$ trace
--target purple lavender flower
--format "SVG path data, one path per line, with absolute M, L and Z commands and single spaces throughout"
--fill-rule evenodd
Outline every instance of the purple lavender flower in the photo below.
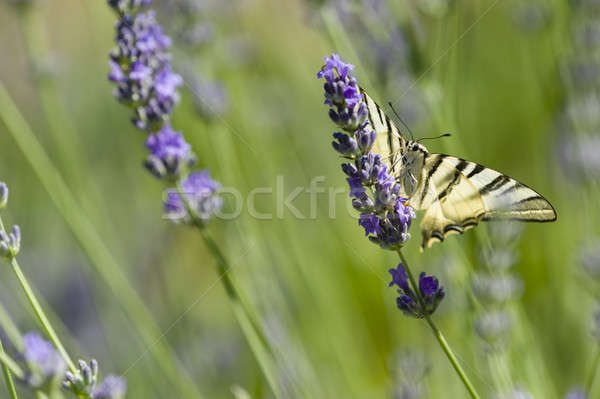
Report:
M 143 164 L 155 177 L 176 180 L 188 175 L 180 185 L 194 213 L 193 218 L 188 214 L 187 209 L 176 189 L 169 192 L 164 205 L 166 218 L 176 221 L 199 221 L 205 224 L 213 213 L 220 209 L 222 200 L 214 194 L 219 185 L 209 177 L 208 172 L 195 172 L 187 175 L 188 169 L 195 164 L 196 158 L 181 133 L 173 130 L 169 123 L 170 115 L 179 98 L 177 90 L 183 83 L 183 78 L 171 69 L 169 49 L 172 40 L 163 33 L 162 27 L 157 23 L 154 11 L 140 11 L 144 7 L 150 5 L 151 0 L 109 0 L 109 4 L 118 14 L 120 18 L 116 25 L 116 46 L 110 54 L 110 72 L 107 78 L 117 86 L 114 93 L 118 100 L 135 110 L 132 122 L 136 127 L 150 133 L 145 144 L 150 153 Z
M 116 40 L 117 45 L 111 53 L 109 80 L 117 85 L 114 95 L 118 100 L 134 109 L 133 125 L 142 130 L 152 130 L 156 127 L 160 128 L 169 118 L 172 111 L 179 98 L 177 88 L 183 84 L 183 78 L 172 71 L 170 64 L 170 56 L 167 52 L 171 44 L 170 38 L 162 33 L 162 28 L 157 24 L 154 11 L 139 12 L 139 7 L 148 5 L 151 1 L 143 0 L 130 0 L 128 1 L 112 1 L 108 3 L 119 13 L 120 19 L 116 26 L 117 33 Z
M 71 373 L 70 371 L 66 371 L 65 380 L 63 384 L 64 388 L 69 390 L 74 393 L 78 397 L 82 397 L 86 398 L 90 396 L 96 385 L 98 376 L 98 363 L 95 359 L 91 359 L 89 364 L 82 360 L 79 360 L 79 369 L 78 373 Z
M 6 207 L 8 200 L 9 191 L 7 186 L 4 182 L 0 182 L 0 210 Z
M 29 332 L 23 336 L 24 351 L 23 355 L 26 362 L 30 369 L 30 373 L 27 377 L 27 383 L 36 388 L 55 384 L 61 382 L 65 374 L 66 368 L 66 364 L 63 358 L 51 343 L 45 340 L 37 332 Z
M 165 124 L 157 133 L 149 135 L 145 143 L 150 153 L 144 164 L 147 169 L 154 175 L 159 178 L 168 177 L 178 177 L 184 169 L 193 166 L 196 160 L 195 156 L 191 151 L 191 147 L 185 140 L 182 133 L 174 131 L 169 124 Z
M 0 258 L 10 261 L 20 252 L 21 234 L 20 229 L 18 225 L 14 225 L 12 229 L 11 233 L 9 234 L 4 231 L 0 229 Z
M 415 215 L 413 210 L 406 205 L 406 199 L 400 197 L 401 186 L 389 173 L 379 154 L 374 154 L 371 150 L 376 137 L 367 120 L 367 110 L 356 80 L 351 74 L 354 67 L 342 61 L 338 54 L 332 54 L 330 58 L 325 57 L 325 65 L 317 74 L 318 79 L 324 78 L 325 104 L 330 106 L 329 117 L 345 132 L 335 132 L 332 144 L 334 149 L 353 163 L 342 163 L 342 169 L 347 176 L 353 207 L 361 212 L 359 223 L 364 229 L 370 240 L 385 249 L 396 250 L 409 240 L 410 236 L 408 230 Z
M 373 236 L 368 236 L 371 241 L 379 245 L 382 249 L 396 250 L 400 248 L 409 240 L 411 236 L 408 231 L 411 225 L 412 220 L 415 216 L 413 209 L 404 205 L 405 199 L 398 197 L 392 210 L 387 210 L 385 216 L 379 217 L 380 232 Z
M 93 399 L 120 399 L 124 398 L 126 393 L 127 385 L 126 381 L 122 378 L 114 375 L 108 375 L 102 382 L 102 383 L 92 390 L 91 397 Z
M 389 272 L 392 276 L 392 280 L 388 286 L 391 287 L 394 285 L 396 285 L 401 289 L 405 291 L 409 291 L 408 281 L 408 277 L 402 263 L 401 263 L 395 268 L 389 269 Z
M 181 182 L 180 187 L 187 201 L 183 202 L 180 194 L 177 190 L 172 189 L 167 193 L 167 197 L 164 204 L 164 214 L 166 218 L 176 222 L 185 222 L 190 223 L 197 222 L 204 226 L 215 213 L 219 211 L 222 205 L 222 198 L 218 196 L 216 192 L 220 188 L 220 184 L 211 178 L 207 170 L 192 172 L 188 177 Z M 192 216 L 188 211 L 192 210 Z
M 376 215 L 368 213 L 364 213 L 366 214 L 361 214 L 359 219 L 359 223 L 365 230 L 365 235 L 374 234 L 378 234 L 382 231 L 379 226 L 379 219 Z
M 434 276 L 428 276 L 422 271 L 419 280 L 419 296 L 410 288 L 407 273 L 402 262 L 394 269 L 388 270 L 392 276 L 392 280 L 389 284 L 390 287 L 397 285 L 399 296 L 397 299 L 397 307 L 401 310 L 408 316 L 419 318 L 433 314 L 441 302 L 445 295 L 444 288 L 439 285 L 438 279 Z

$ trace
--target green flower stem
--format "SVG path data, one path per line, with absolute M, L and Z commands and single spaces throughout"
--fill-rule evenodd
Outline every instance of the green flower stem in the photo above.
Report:
M 595 380 L 597 375 L 600 368 L 600 347 L 598 347 L 596 354 L 594 358 L 590 372 L 586 381 L 585 391 L 591 398 L 592 388 L 593 390 Z
M 100 235 L 90 220 L 39 142 L 1 82 L 0 83 L 0 118 L 37 176 L 61 215 L 72 232 L 74 237 L 96 271 L 115 296 L 117 297 L 127 316 L 136 328 L 138 334 L 169 382 L 180 392 L 180 397 L 201 398 L 202 396 L 188 372 L 180 366 L 173 352 L 164 342 L 155 338 L 163 335 L 148 309 L 129 281 L 122 269 L 113 257 Z
M 0 363 L 2 364 L 3 368 L 7 369 L 10 373 L 19 379 L 25 379 L 25 373 L 17 363 L 2 350 L 0 353 Z
M 244 304 L 232 279 L 230 274 L 231 266 L 215 241 L 205 227 L 205 223 L 200 219 L 195 211 L 192 207 L 187 197 L 179 184 L 176 187 L 178 193 L 182 199 L 187 212 L 191 218 L 192 225 L 198 229 L 203 239 L 204 243 L 217 262 L 217 270 L 231 304 L 234 314 L 263 373 L 276 398 L 284 398 L 277 383 L 272 349 L 271 348 L 259 325 L 256 321 L 256 317 Z
M 425 315 L 424 317 L 442 348 L 470 395 L 474 399 L 480 399 L 480 397 L 456 358 L 453 352 L 441 331 L 436 325 L 429 315 Z M 413 289 L 422 308 L 424 309 L 424 302 L 422 298 L 416 281 L 413 276 L 409 266 L 401 250 L 397 251 L 407 273 L 408 278 Z
M 48 337 L 53 343 L 64 359 L 69 369 L 72 373 L 76 373 L 77 369 L 75 365 L 67 352 L 43 310 L 33 291 L 19 265 L 15 256 L 10 262 L 13 270 L 23 290 L 37 317 Z M 0 218 L 0 230 L 6 231 L 1 216 Z
M 205 228 L 199 228 L 200 232 L 206 246 L 217 261 L 218 270 L 232 307 L 237 320 L 265 376 L 273 392 L 277 398 L 283 398 L 278 386 L 275 375 L 275 367 L 273 363 L 273 354 L 269 344 L 260 327 L 252 316 L 250 312 L 241 299 L 234 284 L 231 279 L 230 272 L 231 268 L 217 245 L 209 233 Z
M 11 399 L 18 399 L 16 391 L 12 377 L 10 369 L 4 362 L 2 365 L 2 369 L 4 376 L 6 384 L 7 389 L 9 393 Z M 5 354 L 1 341 L 0 342 L 0 354 L 5 355 Z

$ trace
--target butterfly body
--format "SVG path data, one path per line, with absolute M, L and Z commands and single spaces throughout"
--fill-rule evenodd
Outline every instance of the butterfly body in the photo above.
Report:
M 426 147 L 416 141 L 407 141 L 379 106 L 362 90 L 367 107 L 369 123 L 378 136 L 372 150 L 382 156 L 394 176 L 401 182 L 403 194 L 408 200 L 407 204 L 415 209 L 425 211 L 420 225 L 423 237 L 422 248 L 430 247 L 436 241 L 442 242 L 449 234 L 461 234 L 465 231 L 476 226 L 480 221 L 497 220 L 509 220 L 547 222 L 556 220 L 555 210 L 545 198 L 524 184 L 501 173 L 474 162 L 443 154 L 429 153 Z

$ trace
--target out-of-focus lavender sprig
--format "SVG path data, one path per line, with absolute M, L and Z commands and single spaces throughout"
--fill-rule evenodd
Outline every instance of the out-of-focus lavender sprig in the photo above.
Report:
M 563 112 L 560 116 L 558 129 L 560 133 L 557 150 L 561 164 L 560 170 L 565 173 L 570 182 L 586 183 L 593 181 L 597 182 L 600 177 L 600 163 L 597 156 L 600 146 L 600 118 L 597 111 L 600 101 L 600 62 L 598 56 L 600 52 L 600 36 L 598 27 L 600 22 L 597 3 L 593 1 L 572 1 L 571 24 L 572 50 L 565 60 L 562 76 L 566 87 L 566 100 Z
M 82 360 L 78 362 L 79 369 L 77 373 L 73 373 L 67 370 L 63 384 L 64 388 L 71 391 L 78 397 L 84 397 L 82 398 L 90 397 L 92 392 L 96 385 L 98 376 L 98 363 L 94 358 L 88 363 Z
M 29 370 L 26 377 L 27 384 L 36 390 L 41 390 L 44 392 L 51 392 L 57 389 L 63 381 L 67 367 L 66 363 L 61 355 L 50 342 L 44 339 L 37 332 L 29 332 L 23 336 L 23 356 Z
M 404 350 L 394 357 L 394 363 L 391 368 L 396 370 L 397 377 L 394 386 L 393 399 L 419 399 L 426 396 L 426 386 L 424 382 L 426 376 L 429 372 L 431 367 L 426 360 L 423 355 L 412 350 Z
M 480 271 L 474 273 L 471 282 L 472 291 L 485 309 L 476 317 L 474 325 L 476 332 L 486 345 L 487 349 L 500 350 L 504 349 L 513 325 L 512 315 L 508 306 L 509 302 L 520 297 L 523 290 L 523 283 L 520 277 L 510 271 L 519 258 L 515 248 L 522 230 L 516 223 L 504 222 L 490 227 L 490 234 L 494 245 L 482 251 L 481 256 L 482 267 Z
M 111 53 L 109 80 L 117 85 L 114 95 L 123 103 L 134 109 L 134 116 L 132 120 L 135 126 L 142 130 L 154 130 L 161 127 L 168 119 L 179 98 L 177 88 L 183 83 L 183 79 L 171 70 L 169 50 L 171 39 L 163 33 L 162 27 L 158 24 L 153 10 L 142 11 L 142 8 L 149 5 L 151 1 L 109 1 L 109 5 L 120 14 L 120 19 L 116 25 L 116 46 Z
M 155 177 L 177 182 L 191 206 L 184 206 L 179 190 L 171 189 L 164 204 L 166 218 L 175 221 L 191 222 L 194 218 L 201 220 L 204 225 L 215 212 L 220 209 L 222 201 L 215 191 L 220 186 L 208 177 L 208 171 L 189 172 L 196 163 L 196 158 L 183 134 L 174 130 L 169 123 L 170 116 L 179 99 L 178 89 L 183 83 L 181 76 L 172 71 L 169 51 L 171 41 L 157 21 L 154 11 L 144 9 L 151 5 L 151 0 L 109 0 L 108 4 L 119 14 L 119 20 L 116 24 L 116 46 L 110 54 L 110 67 L 109 80 L 116 84 L 115 96 L 123 103 L 134 109 L 133 125 L 149 134 L 144 144 L 149 152 L 143 166 Z M 189 215 L 188 211 L 197 212 L 197 215 Z
M 92 390 L 91 395 L 91 399 L 124 399 L 127 388 L 127 384 L 125 380 L 121 377 L 113 375 L 108 375 L 101 383 Z
M 216 195 L 217 190 L 221 187 L 217 181 L 211 179 L 208 171 L 192 172 L 191 174 L 179 184 L 179 190 L 172 189 L 167 193 L 167 197 L 164 204 L 164 214 L 166 218 L 174 222 L 198 223 L 202 226 L 210 220 L 211 216 L 218 212 L 222 205 L 222 198 Z M 182 201 L 181 192 L 185 196 Z
M 8 186 L 3 182 L 0 182 L 0 210 L 3 209 L 7 206 L 9 194 Z
M 21 233 L 20 229 L 18 225 L 14 225 L 10 233 L 0 229 L 0 258 L 4 259 L 8 261 L 12 260 L 18 254 L 20 250 L 21 240 Z

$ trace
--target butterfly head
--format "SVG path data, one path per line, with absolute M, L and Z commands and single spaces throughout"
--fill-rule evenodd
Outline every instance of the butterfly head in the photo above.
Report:
M 420 153 L 424 154 L 422 155 L 427 155 L 428 151 L 425 146 L 420 143 L 419 142 L 410 140 L 409 142 L 408 140 L 406 146 L 407 152 Z

